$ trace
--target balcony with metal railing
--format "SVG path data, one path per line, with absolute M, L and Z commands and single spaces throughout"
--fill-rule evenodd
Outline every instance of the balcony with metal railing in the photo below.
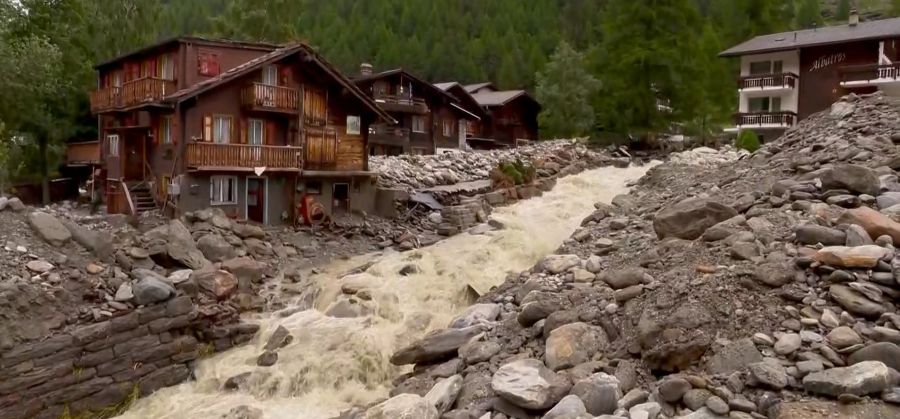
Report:
M 795 89 L 798 83 L 799 77 L 796 73 L 785 72 L 785 73 L 758 74 L 743 76 L 738 79 L 739 91 L 743 93 L 754 92 L 765 92 L 770 93 Z
M 891 85 L 896 86 L 900 86 L 900 62 L 889 64 L 877 64 L 846 66 L 839 68 L 839 72 L 841 77 L 841 86 L 847 88 Z
M 734 122 L 737 128 L 753 128 L 764 129 L 768 128 L 773 129 L 788 128 L 797 123 L 797 113 L 788 111 L 777 111 L 775 112 L 756 112 L 738 113 L 734 115 Z

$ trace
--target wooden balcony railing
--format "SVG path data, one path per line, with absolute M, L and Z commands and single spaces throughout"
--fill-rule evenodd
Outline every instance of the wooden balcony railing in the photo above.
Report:
M 169 80 L 153 77 L 147 77 L 125 82 L 121 87 L 113 86 L 99 89 L 91 92 L 91 111 L 99 112 L 138 105 L 145 103 L 156 102 L 176 92 L 176 84 L 174 80 Z
M 739 88 L 744 89 L 784 88 L 795 88 L 798 78 L 796 73 L 786 73 L 759 74 L 744 76 L 739 78 Z
M 867 82 L 887 80 L 900 81 L 900 62 L 891 64 L 879 64 L 863 65 L 845 66 L 838 69 L 841 77 L 841 82 Z
M 266 167 L 270 169 L 282 169 L 301 170 L 301 148 L 293 146 L 277 146 L 234 144 L 226 144 L 193 142 L 187 145 L 186 160 L 186 166 L 202 170 L 228 170 L 245 169 L 257 167 Z
M 393 95 L 376 93 L 374 96 L 374 100 L 385 110 L 390 111 L 427 112 L 428 108 L 427 104 L 423 98 L 415 97 L 406 94 L 400 95 Z
M 734 119 L 735 125 L 739 127 L 744 126 L 772 126 L 774 125 L 788 127 L 793 126 L 797 120 L 797 114 L 793 112 L 783 111 L 778 112 L 765 112 L 739 113 L 735 114 Z
M 295 114 L 299 112 L 299 90 L 295 88 L 280 86 L 268 85 L 260 83 L 251 83 L 242 90 L 242 105 L 247 108 L 255 110 L 263 110 Z
M 88 142 L 66 143 L 66 163 L 69 165 L 87 165 L 100 164 L 101 153 L 100 152 L 100 141 L 90 141 Z

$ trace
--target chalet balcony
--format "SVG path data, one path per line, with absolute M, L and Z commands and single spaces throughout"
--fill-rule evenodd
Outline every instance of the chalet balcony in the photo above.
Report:
M 100 142 L 98 141 L 90 141 L 88 142 L 67 143 L 66 148 L 66 164 L 69 166 L 99 165 L 101 161 Z
M 797 115 L 795 112 L 783 111 L 777 112 L 762 112 L 740 113 L 735 114 L 734 118 L 734 122 L 737 128 L 752 128 L 765 129 L 767 128 L 774 129 L 788 128 L 797 123 Z
M 409 95 L 399 95 L 375 94 L 374 99 L 379 106 L 386 111 L 391 112 L 404 112 L 422 114 L 428 113 L 429 111 L 427 104 L 423 98 L 414 97 Z
M 153 77 L 146 77 L 126 82 L 121 86 L 114 86 L 98 89 L 92 92 L 90 103 L 92 112 L 97 113 L 136 107 L 146 104 L 157 102 L 176 92 L 176 84 L 174 80 L 169 80 Z
M 399 146 L 404 147 L 409 145 L 410 139 L 410 130 L 406 128 L 390 126 L 382 124 L 370 126 L 369 133 L 369 143 L 393 146 Z
M 796 88 L 799 78 L 797 74 L 791 73 L 774 73 L 770 74 L 757 74 L 740 77 L 738 81 L 739 87 L 739 91 L 743 93 L 758 92 L 764 92 L 769 93 L 777 91 L 784 91 Z
M 293 146 L 280 146 L 233 144 L 223 144 L 203 142 L 188 143 L 185 160 L 189 169 L 198 171 L 209 170 L 232 171 L 251 171 L 258 167 L 265 167 L 267 171 L 299 171 L 301 167 L 302 148 Z
M 841 67 L 839 71 L 841 78 L 841 86 L 849 88 L 858 87 L 881 86 L 900 86 L 900 63 L 895 63 L 891 64 L 878 64 L 849 66 Z
M 256 111 L 276 112 L 290 114 L 299 114 L 299 89 L 289 87 L 281 86 L 268 85 L 260 83 L 253 83 L 243 88 L 241 96 L 242 106 L 246 109 Z

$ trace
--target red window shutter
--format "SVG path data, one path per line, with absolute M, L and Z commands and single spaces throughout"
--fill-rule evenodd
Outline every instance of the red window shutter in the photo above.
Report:
M 267 145 L 276 145 L 276 133 L 277 129 L 275 121 L 266 121 L 265 126 L 264 143 Z
M 198 53 L 198 72 L 202 75 L 208 75 L 209 71 L 208 54 L 204 53 Z
M 220 71 L 218 59 L 218 56 L 214 54 L 209 54 L 209 59 L 210 63 L 209 66 L 210 74 L 211 76 L 215 76 L 219 75 Z

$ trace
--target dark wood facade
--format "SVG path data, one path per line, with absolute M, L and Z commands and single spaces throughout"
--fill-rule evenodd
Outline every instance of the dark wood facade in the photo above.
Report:
M 479 133 L 473 136 L 472 143 L 478 142 L 482 148 L 492 148 L 515 147 L 524 142 L 535 141 L 539 139 L 538 115 L 541 109 L 540 104 L 529 94 L 523 90 L 510 90 L 504 91 L 496 90 L 491 83 L 480 83 L 479 84 L 466 86 L 467 90 L 484 111 L 485 115 L 475 130 Z
M 364 64 L 361 68 L 361 72 L 354 80 L 356 85 L 397 121 L 396 125 L 377 124 L 371 127 L 368 151 L 369 155 L 432 154 L 441 149 L 457 149 L 464 143 L 467 121 L 478 121 L 478 116 L 465 109 L 457 98 L 401 69 L 397 69 L 373 74 L 370 66 Z
M 347 184 L 355 182 L 352 177 L 369 176 L 366 149 L 368 126 L 379 120 L 391 121 L 390 117 L 320 56 L 305 45 L 294 45 L 277 49 L 228 42 L 195 44 L 177 41 L 151 53 L 145 50 L 142 56 L 149 62 L 139 68 L 159 68 L 159 53 L 174 57 L 172 69 L 149 74 L 153 77 L 176 75 L 166 82 L 174 87 L 161 92 L 156 90 L 136 102 L 127 100 L 125 95 L 112 107 L 93 107 L 99 115 L 107 182 L 107 204 L 110 212 L 134 212 L 153 203 L 188 211 L 215 205 L 234 217 L 272 224 L 284 214 L 292 215 L 303 190 L 305 174 L 335 178 L 348 177 Z M 100 87 L 92 96 L 92 103 L 120 81 L 115 73 L 129 68 L 137 58 L 130 56 L 100 66 Z M 332 208 L 330 201 L 325 203 L 326 210 Z

